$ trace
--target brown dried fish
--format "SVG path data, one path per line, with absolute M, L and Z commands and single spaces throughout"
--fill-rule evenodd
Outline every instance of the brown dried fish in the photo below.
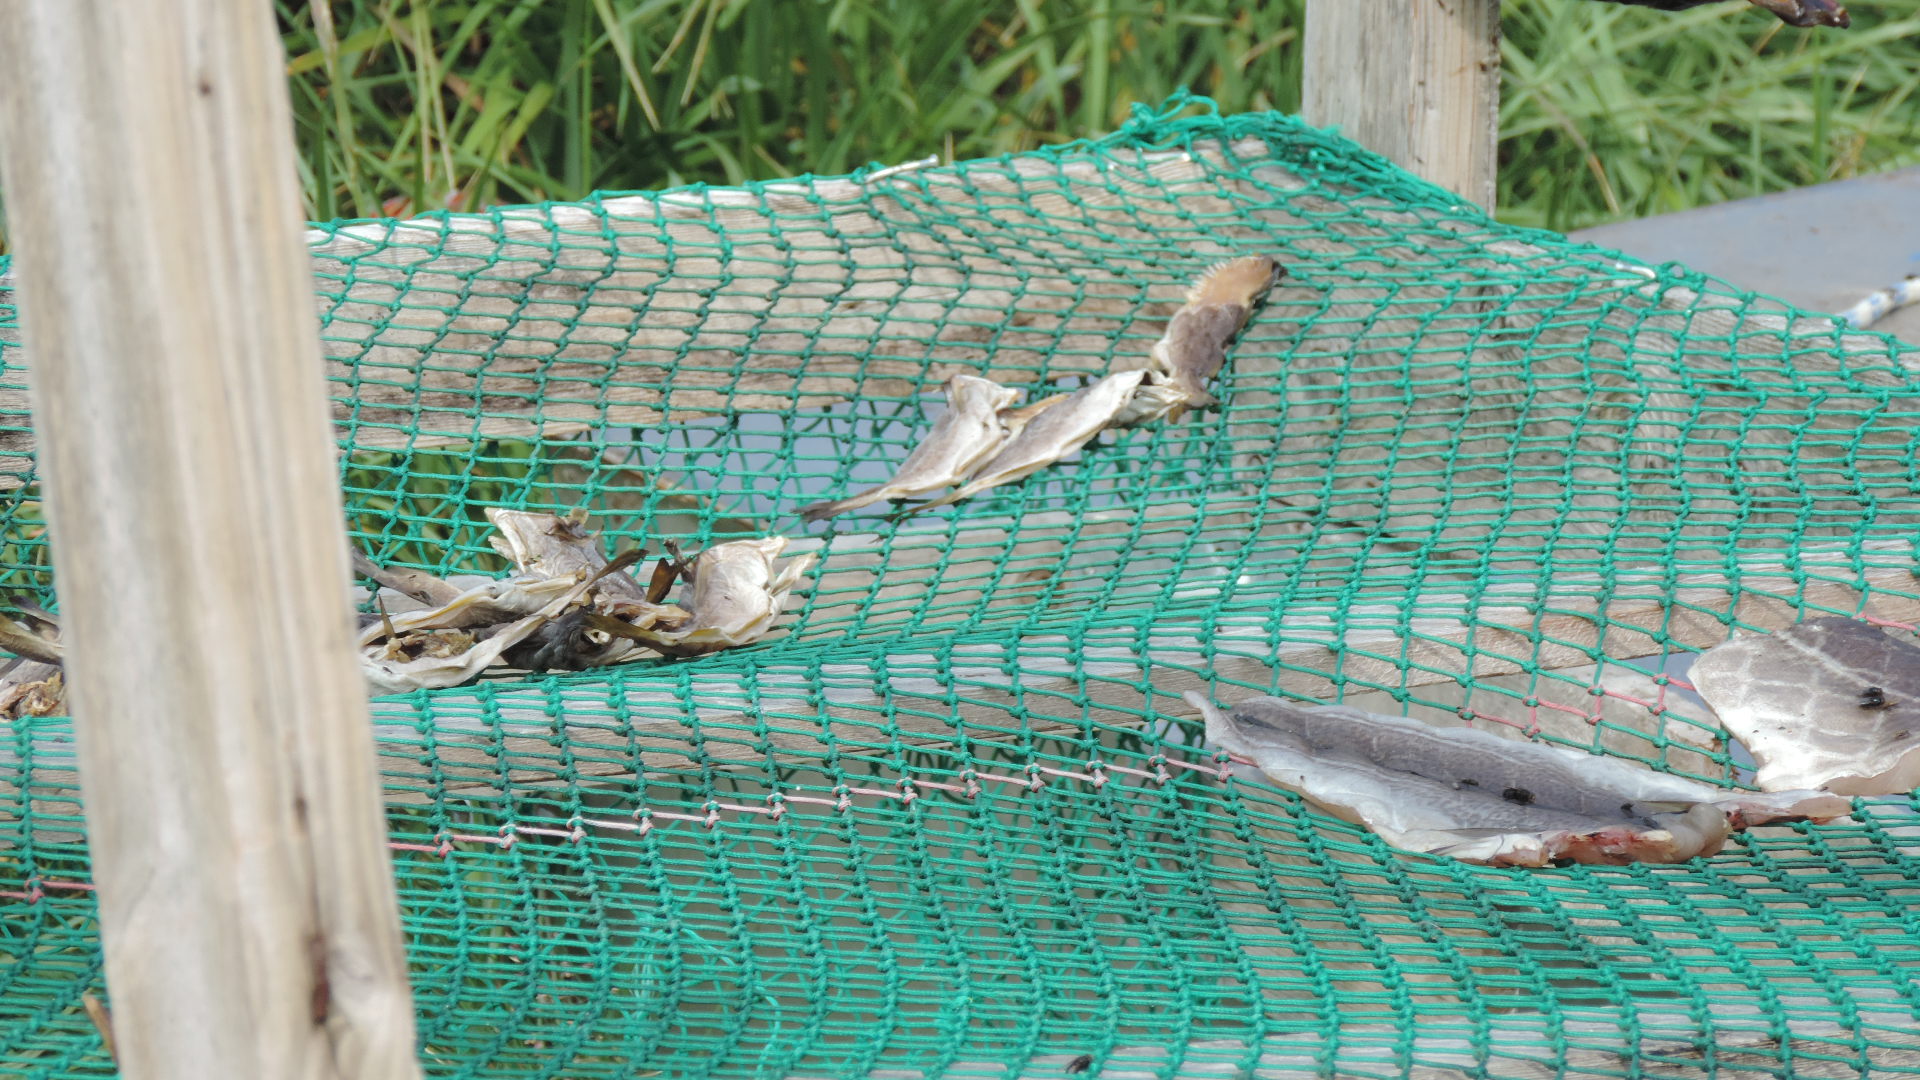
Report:
M 1256 303 L 1267 292 L 1282 273 L 1276 262 L 1267 256 L 1248 256 L 1223 261 L 1209 268 L 1190 289 L 1182 307 L 1172 316 L 1160 340 L 1153 346 L 1150 384 L 1169 387 L 1167 414 L 1175 420 L 1186 407 L 1204 407 L 1217 401 L 1206 387 L 1225 364 L 1227 346 L 1247 322 Z
M 909 514 L 958 502 L 990 488 L 1024 478 L 1074 452 L 1108 426 L 1129 402 L 1146 373 L 1137 370 L 1111 374 L 1049 405 L 1031 418 L 1014 436 L 961 487 L 943 497 L 910 509 Z
M 1829 617 L 1804 621 L 1775 633 L 1740 637 L 1711 648 L 1694 663 L 1689 677 L 1725 728 L 1745 745 L 1758 767 L 1756 782 L 1763 789 L 1821 787 L 1846 795 L 1906 794 L 1920 784 L 1920 649 L 1908 636 L 1897 636 L 1857 619 Z
M 788 596 L 815 558 L 809 553 L 792 558 L 776 570 L 776 560 L 788 543 L 787 537 L 779 536 L 729 542 L 703 550 L 692 562 L 690 594 L 683 605 L 689 615 L 683 627 L 671 630 L 638 630 L 632 639 L 670 656 L 688 657 L 751 644 L 765 637 L 773 629 Z
M 1732 791 L 1572 749 L 1506 739 L 1471 728 L 1436 728 L 1411 719 L 1373 714 L 1341 706 L 1306 707 L 1277 698 L 1256 696 L 1225 711 L 1191 691 L 1185 698 L 1205 715 L 1209 742 L 1253 761 L 1268 778 L 1346 820 L 1365 825 L 1395 847 L 1494 865 L 1541 866 L 1556 863 L 1676 862 L 1720 851 L 1731 831 L 1772 822 L 1840 817 L 1850 812 L 1850 799 L 1805 789 L 1767 794 Z
M 1019 393 L 983 378 L 956 373 L 947 383 L 947 409 L 934 423 L 924 440 L 906 456 L 892 480 L 838 500 L 813 503 L 799 512 L 806 521 L 818 521 L 880 501 L 923 496 L 960 482 L 1006 442 L 1008 428 L 999 415 Z

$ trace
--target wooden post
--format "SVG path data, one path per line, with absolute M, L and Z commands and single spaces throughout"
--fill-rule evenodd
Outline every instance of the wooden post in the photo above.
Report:
M 1491 210 L 1495 203 L 1500 75 L 1499 0 L 1307 0 L 1302 114 L 1310 123 L 1339 126 L 1344 134 L 1409 170 Z
M 418 1077 L 410 999 L 365 697 L 352 649 L 347 556 L 293 152 L 284 62 L 270 0 L 8 0 L 0 5 L 0 70 L 6 73 L 0 148 L 44 477 L 117 1053 L 128 1080 L 235 1078 L 394 1080 Z

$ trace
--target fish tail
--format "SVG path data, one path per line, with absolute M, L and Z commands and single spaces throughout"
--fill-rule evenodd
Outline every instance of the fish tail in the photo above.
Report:
M 804 520 L 810 523 L 821 521 L 855 509 L 860 508 L 886 497 L 890 491 L 890 486 L 883 486 L 840 499 L 818 502 L 801 508 L 798 513 Z
M 1187 304 L 1231 304 L 1250 307 L 1284 272 L 1274 259 L 1262 254 L 1225 260 L 1213 264 L 1197 279 L 1187 294 Z

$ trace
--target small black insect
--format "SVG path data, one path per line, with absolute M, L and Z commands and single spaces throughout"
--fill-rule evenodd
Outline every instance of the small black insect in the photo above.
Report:
M 1501 792 L 1501 798 L 1519 805 L 1529 805 L 1533 803 L 1535 797 L 1533 793 L 1527 789 L 1515 787 L 1508 787 Z
M 1878 710 L 1889 708 L 1896 703 L 1892 700 L 1887 698 L 1882 688 L 1875 686 L 1869 686 L 1859 695 L 1858 702 L 1859 707 L 1863 709 Z
M 1479 781 L 1471 778 L 1462 778 L 1459 782 L 1460 785 L 1474 787 L 1479 787 Z
M 1064 1071 L 1071 1076 L 1084 1072 L 1090 1068 L 1093 1062 L 1092 1054 L 1081 1054 L 1066 1064 Z

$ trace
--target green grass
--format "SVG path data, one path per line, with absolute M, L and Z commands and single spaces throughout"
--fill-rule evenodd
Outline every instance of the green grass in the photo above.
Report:
M 847 171 L 869 162 L 994 154 L 1112 129 L 1133 101 L 1155 102 L 1182 85 L 1216 97 L 1227 110 L 1298 108 L 1303 0 L 348 0 L 319 5 L 281 0 L 303 175 L 316 219 L 583 197 L 587 192 Z M 1852 0 L 1852 31 L 1795 31 L 1740 3 L 1672 15 L 1581 0 L 1512 0 L 1507 4 L 1500 202 L 1506 220 L 1566 230 L 1915 163 L 1920 112 L 1911 100 L 1920 75 L 1920 20 L 1908 0 Z

